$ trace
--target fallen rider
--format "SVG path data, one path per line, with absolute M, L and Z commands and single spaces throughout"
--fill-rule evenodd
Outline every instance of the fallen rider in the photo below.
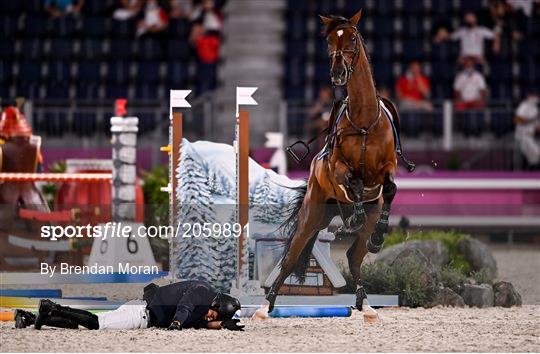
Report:
M 18 309 L 15 313 L 16 328 L 23 328 L 32 325 L 39 330 L 43 326 L 77 329 L 79 325 L 92 330 L 115 329 L 141 329 L 153 327 L 180 330 L 188 328 L 225 329 L 236 331 L 243 330 L 244 325 L 239 324 L 239 319 L 233 317 L 241 307 L 239 300 L 228 294 L 220 293 L 208 283 L 204 281 L 183 281 L 160 287 L 152 283 L 144 288 L 143 300 L 135 300 L 125 303 L 116 310 L 94 314 L 88 311 L 62 306 L 46 299 L 41 300 L 39 304 L 39 311 L 37 316 L 30 312 Z

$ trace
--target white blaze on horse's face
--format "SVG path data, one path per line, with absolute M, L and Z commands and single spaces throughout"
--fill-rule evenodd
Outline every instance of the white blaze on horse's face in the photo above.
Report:
M 338 30 L 337 32 L 337 36 L 340 37 L 343 35 L 344 31 L 342 30 Z

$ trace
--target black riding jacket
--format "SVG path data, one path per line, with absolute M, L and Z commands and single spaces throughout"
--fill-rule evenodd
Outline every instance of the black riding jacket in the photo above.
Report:
M 155 327 L 166 328 L 175 320 L 180 322 L 183 328 L 207 328 L 207 322 L 204 318 L 210 308 L 212 301 L 218 292 L 208 282 L 202 281 L 183 281 L 160 287 L 152 284 L 145 288 L 144 300 L 148 303 L 147 307 L 150 313 L 150 325 Z

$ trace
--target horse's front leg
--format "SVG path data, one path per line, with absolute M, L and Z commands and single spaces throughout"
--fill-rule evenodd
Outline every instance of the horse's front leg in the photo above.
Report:
M 397 191 L 397 187 L 394 181 L 394 176 L 390 173 L 386 175 L 383 187 L 383 203 L 381 213 L 374 230 L 366 244 L 368 251 L 372 253 L 378 253 L 382 247 L 385 236 L 388 232 L 390 211 L 391 209 L 391 205 Z
M 362 311 L 362 306 L 363 300 L 367 298 L 366 291 L 365 291 L 361 277 L 361 266 L 364 258 L 368 251 L 366 246 L 366 242 L 378 219 L 379 211 L 379 203 L 369 203 L 364 206 L 367 212 L 367 217 L 365 227 L 361 230 L 353 234 L 356 237 L 353 243 L 346 253 L 350 272 L 357 286 L 356 291 L 356 299 L 355 303 L 356 307 L 359 311 Z

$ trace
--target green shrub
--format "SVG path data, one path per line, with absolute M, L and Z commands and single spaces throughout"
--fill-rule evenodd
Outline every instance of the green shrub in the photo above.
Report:
M 58 183 L 44 183 L 41 187 L 41 191 L 47 202 L 51 210 L 55 210 L 56 206 L 55 205 L 55 201 L 58 189 Z M 65 173 L 67 168 L 66 169 L 66 164 L 65 160 L 61 160 L 52 164 L 48 166 L 49 173 Z
M 385 239 L 384 248 L 407 241 L 416 240 L 420 240 L 424 241 L 429 240 L 433 240 L 440 241 L 447 247 L 449 255 L 449 265 L 453 268 L 465 274 L 469 274 L 471 270 L 471 266 L 466 260 L 463 254 L 459 251 L 458 244 L 461 239 L 471 237 L 468 235 L 452 231 L 450 232 L 432 230 L 434 231 L 420 231 L 412 230 L 414 231 L 409 231 L 405 234 L 400 231 L 392 231 Z
M 435 288 L 423 286 L 423 276 L 422 267 L 412 261 L 404 261 L 399 267 L 391 267 L 378 262 L 361 266 L 361 276 L 365 290 L 369 294 L 399 295 L 401 305 L 414 307 L 423 306 L 429 303 L 433 297 Z M 344 293 L 354 293 L 356 290 L 356 284 L 349 270 L 341 263 L 340 268 L 346 281 L 346 286 L 340 290 Z
M 163 166 L 154 167 L 151 171 L 143 173 L 143 186 L 142 186 L 145 202 L 145 226 L 160 226 L 169 224 L 169 194 L 161 191 L 161 188 L 167 186 L 168 182 L 168 168 Z M 155 257 L 157 261 L 163 263 L 164 270 L 168 270 L 167 266 L 169 262 L 169 247 L 168 240 L 157 237 L 153 237 L 149 239 Z
M 456 293 L 460 293 L 461 288 L 466 280 L 466 277 L 461 271 L 451 267 L 447 266 L 442 269 L 438 274 L 438 282 L 451 289 Z
M 493 283 L 493 279 L 489 272 L 485 269 L 481 269 L 480 271 L 473 271 L 470 273 L 470 277 L 477 283 L 475 284 L 491 284 Z

